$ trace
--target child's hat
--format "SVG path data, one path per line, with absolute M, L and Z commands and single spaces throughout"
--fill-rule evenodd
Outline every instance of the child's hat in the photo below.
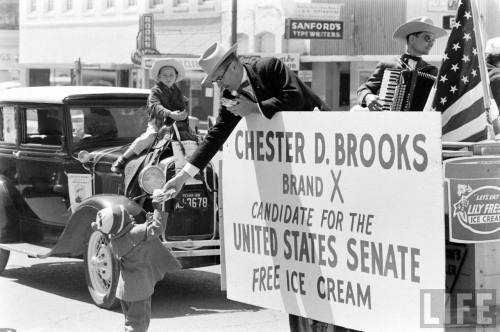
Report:
M 111 207 L 107 207 L 102 209 L 97 212 L 96 218 L 95 225 L 97 229 L 106 234 L 116 235 L 120 233 L 125 229 L 127 225 L 131 224 L 133 221 L 128 213 L 124 208 L 123 205 L 112 205 Z
M 185 69 L 182 63 L 182 62 L 177 59 L 171 58 L 165 58 L 161 59 L 157 59 L 153 64 L 150 73 L 150 77 L 154 80 L 158 80 L 158 76 L 160 71 L 163 67 L 171 67 L 175 69 L 177 73 L 177 76 L 176 81 L 179 81 L 185 78 Z

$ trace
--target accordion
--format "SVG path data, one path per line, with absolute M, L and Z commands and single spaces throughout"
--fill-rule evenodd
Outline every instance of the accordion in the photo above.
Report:
M 401 69 L 393 68 L 385 69 L 379 94 L 379 98 L 383 106 L 383 111 L 422 111 L 425 105 L 431 89 L 436 79 L 434 75 L 416 70 Z

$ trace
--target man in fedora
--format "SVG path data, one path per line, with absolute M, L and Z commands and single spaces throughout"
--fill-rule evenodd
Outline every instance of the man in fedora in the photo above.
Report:
M 423 16 L 411 19 L 397 28 L 393 35 L 393 39 L 397 40 L 406 44 L 406 52 L 402 56 L 387 62 L 380 62 L 377 66 L 375 70 L 365 83 L 360 86 L 357 91 L 358 101 L 361 106 L 366 107 L 371 111 L 382 111 L 382 105 L 378 97 L 384 72 L 388 68 L 401 68 L 414 69 L 434 75 L 438 74 L 438 68 L 427 63 L 420 56 L 427 55 L 432 48 L 436 39 L 447 35 L 446 30 L 434 25 L 432 19 Z M 415 95 L 414 98 L 427 98 L 427 96 L 420 96 Z
M 221 105 L 215 125 L 211 128 L 193 155 L 189 157 L 186 166 L 173 178 L 165 185 L 163 199 L 166 200 L 175 197 L 187 180 L 195 175 L 206 166 L 229 136 L 241 118 L 253 113 L 259 114 L 266 118 L 270 119 L 279 111 L 311 111 L 315 108 L 322 110 L 329 110 L 327 105 L 307 86 L 299 79 L 293 71 L 277 58 L 261 58 L 250 64 L 243 64 L 236 55 L 237 45 L 227 48 L 217 42 L 207 49 L 199 59 L 199 66 L 208 74 L 202 81 L 202 86 L 215 82 L 222 91 Z

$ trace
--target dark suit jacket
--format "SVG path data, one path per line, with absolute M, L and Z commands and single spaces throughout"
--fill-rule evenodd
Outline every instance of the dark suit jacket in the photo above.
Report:
M 375 70 L 365 83 L 360 86 L 357 91 L 358 98 L 358 102 L 361 106 L 366 107 L 365 98 L 366 94 L 374 94 L 378 96 L 384 72 L 386 68 L 403 68 L 397 58 L 392 59 L 394 60 L 378 63 Z M 431 74 L 435 76 L 438 74 L 438 68 L 428 63 L 421 59 L 417 64 L 415 68 L 423 72 Z
M 492 65 L 488 64 L 487 63 L 487 67 L 489 75 L 490 83 L 490 87 L 492 92 L 492 96 L 496 102 L 498 107 L 500 107 L 500 68 L 498 68 Z
M 296 76 L 294 72 L 278 59 L 274 58 L 264 58 L 258 60 L 251 64 L 244 64 L 251 85 L 263 114 L 269 119 L 273 117 L 275 113 L 282 111 L 311 111 L 316 107 L 324 111 L 329 111 L 328 106 L 308 87 Z M 205 138 L 198 148 L 188 160 L 192 164 L 200 169 L 204 168 L 227 139 L 241 118 L 231 113 L 222 105 L 215 125 L 208 132 Z

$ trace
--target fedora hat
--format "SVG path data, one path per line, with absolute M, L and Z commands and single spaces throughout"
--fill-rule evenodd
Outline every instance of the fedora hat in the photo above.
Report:
M 401 41 L 406 42 L 406 37 L 410 34 L 424 31 L 433 33 L 437 39 L 444 36 L 447 34 L 446 30 L 434 25 L 434 24 L 431 18 L 424 16 L 419 16 L 421 17 L 416 17 L 409 20 L 405 23 L 399 26 L 395 31 L 393 35 L 393 39 Z
M 176 81 L 179 81 L 185 78 L 185 69 L 183 65 L 179 60 L 171 58 L 167 58 L 163 59 L 157 59 L 153 64 L 151 69 L 150 74 L 151 79 L 156 80 L 158 80 L 158 75 L 160 71 L 162 68 L 167 66 L 172 67 L 177 71 L 177 76 Z
M 204 70 L 207 75 L 202 81 L 201 84 L 204 85 L 212 81 L 213 79 L 213 75 L 215 72 L 228 56 L 236 52 L 237 48 L 237 44 L 234 44 L 232 47 L 228 48 L 224 46 L 217 42 L 215 42 L 202 54 L 198 61 L 200 67 Z
M 484 52 L 488 54 L 500 54 L 500 37 L 494 37 L 496 38 L 492 38 L 487 41 L 486 46 Z

